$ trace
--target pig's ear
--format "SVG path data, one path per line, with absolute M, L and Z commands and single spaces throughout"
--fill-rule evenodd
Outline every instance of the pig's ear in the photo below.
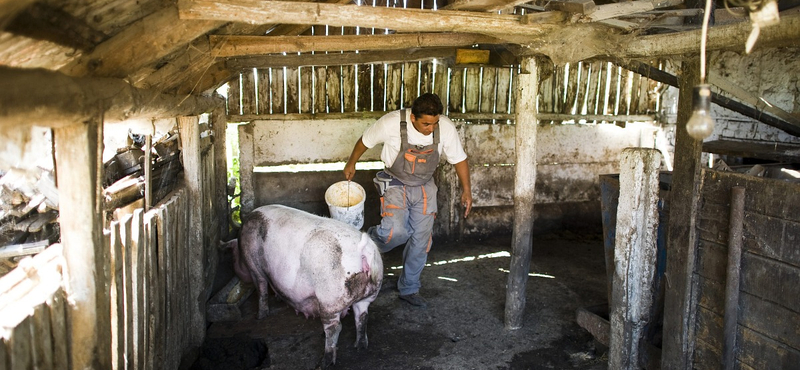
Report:
M 238 246 L 238 239 L 233 239 L 227 242 L 220 241 L 219 249 L 221 250 L 234 249 Z
M 361 238 L 358 245 L 358 249 L 361 250 L 362 250 L 367 246 L 369 241 L 370 241 L 370 238 L 367 233 L 363 233 L 362 231 L 361 236 Z

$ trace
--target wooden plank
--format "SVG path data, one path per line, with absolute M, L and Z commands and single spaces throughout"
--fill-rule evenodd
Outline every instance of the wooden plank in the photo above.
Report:
M 172 224 L 169 213 L 166 206 L 172 200 L 170 199 L 162 206 L 157 209 L 158 219 L 159 270 L 163 277 L 160 283 L 164 286 L 161 289 L 163 299 L 162 314 L 162 327 L 161 331 L 164 339 L 159 342 L 163 347 L 157 351 L 164 355 L 162 361 L 164 368 L 168 368 L 171 361 L 170 355 L 174 353 L 177 349 L 173 347 L 175 342 L 173 325 L 171 316 L 173 309 L 172 303 L 175 292 L 172 291 L 172 268 L 170 258 L 172 251 L 172 246 L 169 240 L 169 234 L 172 229 Z
M 778 342 L 747 328 L 740 326 L 741 334 L 741 350 L 738 358 L 740 362 L 756 369 L 781 368 L 786 369 L 800 363 L 800 350 L 790 347 L 783 343 Z
M 583 17 L 583 20 L 590 22 L 595 22 L 631 14 L 641 13 L 655 9 L 655 7 L 652 0 L 640 0 L 636 1 L 631 1 L 620 3 L 615 3 L 596 6 L 595 11 L 588 14 Z
M 283 68 L 271 68 L 270 71 L 271 78 L 269 82 L 271 112 L 274 113 L 285 113 L 285 104 L 286 98 L 284 89 L 285 77 Z
M 50 308 L 45 304 L 40 304 L 35 308 L 32 317 L 31 334 L 33 368 L 37 369 L 56 369 L 53 364 L 53 345 L 50 324 Z
M 54 369 L 62 369 L 68 367 L 68 337 L 66 320 L 65 294 L 60 288 L 53 296 L 48 303 L 50 307 L 50 323 L 53 346 L 53 361 Z
M 356 102 L 357 98 L 356 94 L 357 88 L 356 73 L 355 66 L 351 65 L 341 67 L 342 73 L 342 112 L 356 112 Z
M 553 113 L 553 106 L 554 102 L 553 99 L 554 91 L 553 93 L 555 74 L 555 68 L 550 68 L 547 70 L 551 73 L 543 73 L 539 91 L 539 113 Z M 546 67 L 550 67 L 549 63 Z
M 463 113 L 463 106 L 464 86 L 463 88 L 465 69 L 458 67 L 451 68 L 451 73 L 449 89 L 449 107 L 448 111 L 450 114 L 455 113 Z
M 573 113 L 574 108 L 576 105 L 576 101 L 578 94 L 578 88 L 579 90 L 578 82 L 580 67 L 580 63 L 570 63 L 569 67 L 566 90 L 566 97 L 561 112 L 566 114 Z
M 372 76 L 373 76 L 372 71 L 373 65 L 369 64 L 360 64 L 356 66 L 356 78 L 358 82 L 358 91 L 356 99 L 356 111 L 360 112 L 373 110 L 372 103 L 372 93 L 373 89 Z
M 227 109 L 228 115 L 232 115 L 241 114 L 241 84 L 240 79 L 242 75 L 238 74 L 228 82 L 229 87 L 227 91 Z
M 123 351 L 125 359 L 125 369 L 135 369 L 135 350 L 134 346 L 135 340 L 135 327 L 133 307 L 135 306 L 134 300 L 133 281 L 133 250 L 132 215 L 129 215 L 121 221 L 120 229 L 122 238 L 123 250 L 123 288 L 124 301 L 123 306 L 125 335 Z
M 300 108 L 300 113 L 312 113 L 314 104 L 313 103 L 314 97 L 313 93 L 314 79 L 314 67 L 308 67 L 304 66 L 299 68 L 300 80 L 299 104 Z
M 525 73 L 520 75 L 518 88 L 514 93 L 518 95 L 517 101 L 521 106 L 517 107 L 516 128 L 514 207 L 514 218 L 512 254 L 508 277 L 504 323 L 506 329 L 514 330 L 522 327 L 526 296 L 525 289 L 531 261 L 533 219 L 535 198 L 534 186 L 536 181 L 536 141 L 538 125 L 536 99 L 539 82 L 537 61 L 532 58 L 524 58 L 520 64 Z
M 314 82 L 313 111 L 316 113 L 328 113 L 328 107 L 326 87 L 327 85 L 327 72 L 326 67 L 314 67 Z
M 702 144 L 688 136 L 683 124 L 687 121 L 691 113 L 691 92 L 685 89 L 680 92 L 678 111 L 678 129 L 676 133 L 675 163 L 670 208 L 670 221 L 667 231 L 668 239 L 666 276 L 669 276 L 665 297 L 662 363 L 662 368 L 689 368 L 693 362 L 695 333 L 694 316 L 697 309 L 696 283 L 694 278 L 697 250 L 697 213 L 701 191 L 700 158 L 702 151 Z M 699 79 L 699 64 L 696 59 L 684 63 L 682 70 L 683 84 L 690 85 Z
M 145 319 L 146 313 L 144 303 L 144 299 L 145 293 L 143 284 L 145 271 L 145 257 L 144 255 L 146 246 L 144 238 L 143 219 L 143 209 L 139 209 L 134 210 L 132 219 L 131 228 L 132 235 L 131 242 L 132 272 L 132 282 L 131 289 L 133 298 L 131 307 L 134 324 L 133 331 L 133 361 L 135 369 L 143 369 L 145 361 L 145 350 L 144 343 Z
M 465 79 L 464 98 L 464 111 L 468 113 L 471 112 L 479 112 L 481 78 L 481 68 L 466 68 L 464 79 Z
M 440 97 L 444 107 L 444 114 L 448 114 L 449 102 L 447 93 L 449 85 L 449 69 L 446 65 L 439 63 L 432 63 L 432 82 L 431 91 L 435 94 Z
M 604 109 L 603 114 L 608 114 L 613 115 L 617 114 L 617 111 L 619 103 L 617 97 L 620 89 L 621 71 L 621 67 L 612 64 L 608 71 L 608 75 L 610 76 L 610 82 L 608 86 L 607 94 L 606 99 L 607 102 Z
M 286 87 L 286 97 L 285 109 L 287 113 L 300 113 L 299 101 L 300 97 L 299 96 L 299 67 L 286 67 L 284 71 Z
M 598 102 L 601 98 L 598 93 L 602 85 L 603 67 L 608 64 L 600 61 L 599 61 L 595 61 L 591 64 L 588 84 L 587 103 L 586 114 L 596 114 L 597 112 Z
M 482 67 L 482 80 L 480 92 L 479 112 L 488 112 L 495 113 L 495 104 L 497 100 L 497 67 Z
M 403 64 L 403 107 L 411 107 L 414 101 L 420 94 L 418 78 L 419 78 L 419 62 L 408 62 Z
M 623 68 L 619 68 L 620 74 L 619 96 L 618 107 L 616 113 L 619 114 L 628 114 L 628 111 L 631 97 L 630 94 L 632 90 L 633 76 L 633 72 Z
M 373 75 L 373 85 L 372 94 L 373 110 L 387 110 L 386 105 L 386 74 L 385 65 L 381 64 L 374 64 Z
M 256 73 L 258 78 L 257 94 L 257 110 L 258 114 L 268 114 L 272 113 L 271 106 L 271 87 L 272 81 L 271 72 L 271 68 L 267 68 L 263 69 L 256 69 Z M 252 70 L 251 68 L 246 70 Z
M 401 93 L 402 81 L 401 77 L 402 73 L 402 66 L 401 62 L 396 64 L 391 64 L 387 65 L 386 74 L 386 110 L 391 111 L 401 108 L 402 100 Z
M 442 47 L 440 48 L 421 48 L 383 51 L 365 51 L 341 53 L 323 54 L 275 55 L 264 55 L 232 58 L 225 61 L 225 66 L 230 69 L 237 70 L 249 68 L 293 67 L 316 66 L 353 65 L 407 62 L 412 61 L 428 61 L 442 59 L 451 60 L 455 54 L 455 49 L 451 47 Z
M 342 84 L 341 80 L 342 68 L 341 66 L 329 66 L 327 69 L 327 74 L 325 87 L 327 91 L 327 98 L 328 112 L 342 112 L 342 99 L 341 95 L 342 91 Z
M 154 211 L 149 211 L 143 215 L 144 229 L 144 236 L 146 241 L 145 258 L 145 264 L 144 269 L 146 273 L 145 280 L 145 309 L 144 313 L 145 325 L 145 359 L 144 370 L 155 370 L 155 357 L 162 355 L 157 351 L 158 347 L 158 338 L 161 334 L 159 320 L 161 309 L 160 301 L 161 293 L 159 282 L 159 270 L 157 250 L 158 249 L 157 238 L 157 213 Z
M 510 113 L 509 104 L 509 98 L 511 91 L 511 77 L 512 71 L 511 67 L 498 67 L 496 76 L 497 82 L 495 109 L 496 113 Z
M 258 98 L 256 96 L 258 92 L 256 90 L 256 76 L 254 70 L 250 69 L 242 70 L 241 77 L 242 75 L 241 86 L 241 108 L 242 114 L 252 114 L 258 112 L 258 108 L 256 104 Z
M 13 330 L 13 334 L 8 342 L 9 350 L 10 369 L 33 369 L 31 334 L 32 317 L 27 317 L 18 325 Z
M 563 105 L 564 94 L 565 90 L 564 80 L 565 72 L 565 65 L 560 65 L 556 64 L 554 67 L 552 83 L 551 98 L 551 113 L 557 113 L 561 112 Z
M 419 72 L 419 90 L 418 95 L 425 93 L 433 93 L 433 61 L 423 61 L 418 63 L 420 64 Z
M 111 222 L 109 237 L 110 267 L 111 271 L 110 280 L 110 297 L 111 319 L 111 347 L 112 363 L 115 369 L 124 369 L 125 328 L 124 307 L 124 286 L 123 279 L 124 259 L 121 226 L 119 221 Z

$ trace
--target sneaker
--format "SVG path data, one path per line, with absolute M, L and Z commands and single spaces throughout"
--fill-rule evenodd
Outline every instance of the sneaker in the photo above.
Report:
M 427 307 L 427 303 L 425 299 L 420 295 L 417 293 L 411 293 L 413 294 L 404 295 L 400 295 L 399 298 L 405 301 L 414 306 L 425 308 Z

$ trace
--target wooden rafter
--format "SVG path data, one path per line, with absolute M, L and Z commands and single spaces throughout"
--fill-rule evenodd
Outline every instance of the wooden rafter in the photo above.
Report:
M 455 48 L 415 48 L 411 49 L 384 51 L 373 51 L 354 53 L 346 53 L 287 55 L 275 55 L 232 58 L 225 63 L 227 68 L 236 71 L 248 68 L 266 68 L 312 66 L 352 65 L 363 64 L 404 62 L 437 59 L 455 60 Z
M 160 59 L 181 47 L 185 46 L 193 40 L 224 24 L 220 21 L 188 21 L 180 20 L 176 7 L 168 7 L 136 22 L 110 39 L 95 47 L 91 53 L 81 56 L 59 70 L 64 73 L 73 76 L 95 76 L 123 78 L 136 71 Z

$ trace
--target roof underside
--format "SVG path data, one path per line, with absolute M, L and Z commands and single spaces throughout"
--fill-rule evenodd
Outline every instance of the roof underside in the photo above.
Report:
M 601 57 L 630 58 L 694 54 L 698 52 L 702 9 L 691 9 L 681 0 L 662 0 L 607 3 L 584 0 L 523 2 L 519 0 L 457 0 L 453 2 L 409 0 L 404 2 L 377 0 L 371 3 L 336 0 L 317 2 L 230 0 L 76 0 L 60 1 L 0 0 L 0 65 L 17 68 L 42 68 L 74 77 L 110 77 L 123 79 L 135 87 L 171 94 L 208 94 L 244 68 L 298 64 L 332 63 L 351 64 L 424 58 L 426 54 L 439 55 L 442 49 L 481 47 L 499 50 L 512 57 L 503 59 L 508 63 L 523 55 L 545 55 L 558 63 Z M 730 14 L 720 3 L 715 24 L 709 31 L 709 49 L 731 48 L 741 50 L 752 27 L 741 9 Z M 800 0 L 780 1 L 781 25 L 762 29 L 757 46 L 793 46 L 800 37 L 800 18 L 794 8 Z

